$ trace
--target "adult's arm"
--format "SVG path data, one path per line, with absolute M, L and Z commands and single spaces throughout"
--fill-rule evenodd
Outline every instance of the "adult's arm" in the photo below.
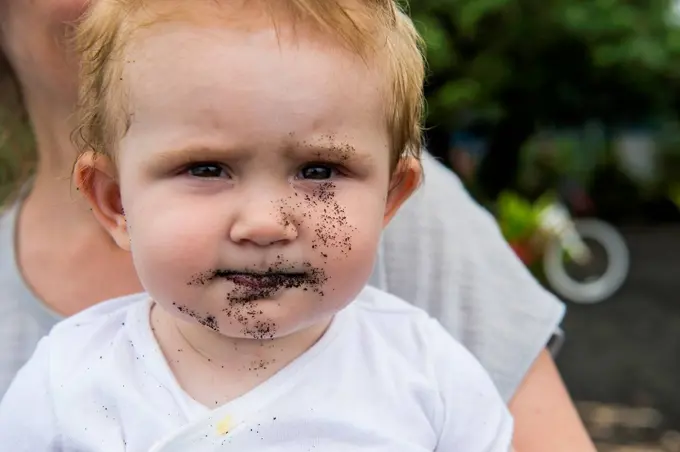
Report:
M 515 420 L 514 446 L 518 452 L 537 452 L 541 451 L 562 452 L 597 452 L 585 429 L 562 380 L 551 355 L 548 350 L 544 350 L 533 365 L 509 405 Z

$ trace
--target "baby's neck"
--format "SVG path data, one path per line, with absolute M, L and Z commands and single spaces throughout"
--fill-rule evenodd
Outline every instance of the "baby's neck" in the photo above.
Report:
M 329 326 L 331 319 L 287 336 L 270 340 L 231 338 L 216 333 L 201 325 L 185 322 L 169 314 L 157 305 L 153 305 L 151 312 L 151 323 L 155 336 L 176 379 L 185 392 L 197 401 L 210 408 L 216 407 L 235 399 L 251 390 L 268 379 L 302 354 L 318 341 Z

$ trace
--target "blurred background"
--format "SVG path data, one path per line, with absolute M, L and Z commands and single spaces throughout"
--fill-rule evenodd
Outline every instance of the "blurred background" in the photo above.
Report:
M 558 357 L 559 368 L 600 451 L 680 451 L 680 231 L 680 2 L 661 0 L 420 0 L 412 2 L 410 10 L 426 42 L 429 63 L 427 137 L 429 150 L 459 175 L 475 198 L 496 216 L 508 241 L 537 278 L 568 303 L 568 311 L 563 327 L 567 338 Z M 11 88 L 0 84 L 0 201 L 5 200 L 33 166 L 32 139 Z M 586 244 L 588 259 L 577 252 Z

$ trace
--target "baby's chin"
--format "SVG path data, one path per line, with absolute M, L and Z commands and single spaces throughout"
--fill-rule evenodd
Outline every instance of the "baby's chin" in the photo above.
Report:
M 243 323 L 228 319 L 220 323 L 219 330 L 219 334 L 231 338 L 236 339 L 266 341 L 292 337 L 301 332 L 317 326 L 326 325 L 332 316 L 327 319 L 305 319 L 305 321 L 300 321 L 300 319 L 276 318 L 271 318 L 263 315 L 258 318 L 249 319 L 248 321 Z
M 302 292 L 302 294 L 286 293 L 274 300 L 252 300 L 242 303 L 231 303 L 225 308 L 219 310 L 215 316 L 210 316 L 210 322 L 197 320 L 205 326 L 225 336 L 244 339 L 268 340 L 285 337 L 318 324 L 326 322 L 336 314 L 337 310 L 326 304 L 318 295 Z

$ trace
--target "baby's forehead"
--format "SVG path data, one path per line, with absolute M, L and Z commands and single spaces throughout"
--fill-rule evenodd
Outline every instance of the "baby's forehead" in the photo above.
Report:
M 303 62 L 292 64 L 291 60 L 302 56 L 317 55 L 319 76 L 323 76 L 323 66 L 329 57 L 343 64 L 343 72 L 362 72 L 368 84 L 374 79 L 380 83 L 382 91 L 389 91 L 386 59 L 364 53 L 351 49 L 348 42 L 342 40 L 341 33 L 321 32 L 319 27 L 311 26 L 309 20 L 299 22 L 287 17 L 270 16 L 259 10 L 254 11 L 230 8 L 225 11 L 215 7 L 213 2 L 206 2 L 214 6 L 193 9 L 185 15 L 182 10 L 156 12 L 145 10 L 143 16 L 132 20 L 138 22 L 121 45 L 123 50 L 121 60 L 126 64 L 121 70 L 128 71 L 133 66 L 138 66 L 143 62 L 173 66 L 172 70 L 182 70 L 189 67 L 190 62 L 197 63 L 195 56 L 199 55 L 216 60 L 230 59 L 233 63 L 229 71 L 239 71 L 238 65 L 260 63 L 249 56 L 258 52 L 261 57 L 268 50 L 266 57 L 272 64 L 272 70 L 276 70 L 275 64 L 287 59 L 289 64 L 281 69 L 286 72 L 295 71 Z M 175 63 L 184 59 L 188 62 L 178 67 Z M 281 72 L 272 72 L 271 77 L 281 77 Z
M 256 106 L 287 109 L 290 115 L 307 116 L 332 105 L 334 109 L 341 110 L 353 103 L 353 98 L 347 98 L 348 91 L 362 99 L 366 109 L 371 109 L 382 117 L 382 111 L 373 107 L 378 103 L 385 107 L 387 86 L 383 71 L 347 50 L 319 40 L 289 35 L 282 38 L 281 31 L 272 27 L 247 30 L 185 22 L 164 22 L 145 29 L 124 54 L 124 68 L 119 81 L 128 93 L 128 100 L 133 110 L 141 101 L 150 104 L 154 109 L 165 108 L 164 102 L 172 99 L 187 104 L 187 108 L 200 102 L 202 111 L 217 110 L 228 105 L 230 109 L 245 112 L 254 111 Z M 303 107 L 310 112 L 299 111 Z
M 277 148 L 292 131 L 301 139 L 317 137 L 319 133 L 335 133 L 352 137 L 353 142 L 375 149 L 385 149 L 387 126 L 381 74 L 371 68 L 360 58 L 345 50 L 328 48 L 315 41 L 284 42 L 271 29 L 251 33 L 227 28 L 208 28 L 186 23 L 167 23 L 162 27 L 145 31 L 147 35 L 125 55 L 126 69 L 121 77 L 127 89 L 131 120 L 127 135 L 139 144 L 139 138 L 152 147 L 165 148 L 171 145 L 167 141 L 182 141 L 197 135 L 210 137 L 226 149 L 248 149 Z
M 300 29 L 285 25 L 276 26 L 265 23 L 250 27 L 242 26 L 232 26 L 212 21 L 204 23 L 198 23 L 194 21 L 163 21 L 150 24 L 131 33 L 121 47 L 126 57 L 125 63 L 134 62 L 130 58 L 145 53 L 145 57 L 152 58 L 156 52 L 163 51 L 165 46 L 174 51 L 180 51 L 184 48 L 208 48 L 230 50 L 268 47 L 282 54 L 294 51 L 317 51 L 329 54 L 345 56 L 345 58 L 361 60 L 366 67 L 373 66 L 372 62 L 342 46 L 336 39 L 312 30 L 301 31 Z
M 350 50 L 365 59 L 369 53 L 376 53 L 376 43 L 384 43 L 386 27 L 379 27 L 384 21 L 371 15 L 370 9 L 363 2 L 352 0 L 328 0 L 328 6 L 318 6 L 325 2 L 300 0 L 288 1 L 275 1 L 251 0 L 239 2 L 219 0 L 195 0 L 191 2 L 172 1 L 144 1 L 145 7 L 135 9 L 126 17 L 128 33 L 127 42 L 121 43 L 125 46 L 134 40 L 132 35 L 148 35 L 153 29 L 157 30 L 165 25 L 178 24 L 192 25 L 205 31 L 218 30 L 255 35 L 272 34 L 282 41 L 310 40 L 326 46 L 337 46 Z
M 363 91 L 361 85 L 369 89 L 363 95 L 383 95 L 387 87 L 383 71 L 376 65 L 367 62 L 349 51 L 312 39 L 283 39 L 274 29 L 265 29 L 249 32 L 227 28 L 210 28 L 184 23 L 171 23 L 149 29 L 122 54 L 124 63 L 121 80 L 135 96 L 151 92 L 166 85 L 191 85 L 197 93 L 224 87 L 225 83 L 238 84 L 241 90 L 256 89 L 266 95 L 273 87 L 270 100 L 275 103 L 278 98 L 297 96 L 300 101 L 310 101 L 307 96 L 319 95 L 313 91 L 325 90 L 326 94 L 333 89 L 327 84 L 342 85 Z M 343 101 L 348 93 L 340 93 Z

